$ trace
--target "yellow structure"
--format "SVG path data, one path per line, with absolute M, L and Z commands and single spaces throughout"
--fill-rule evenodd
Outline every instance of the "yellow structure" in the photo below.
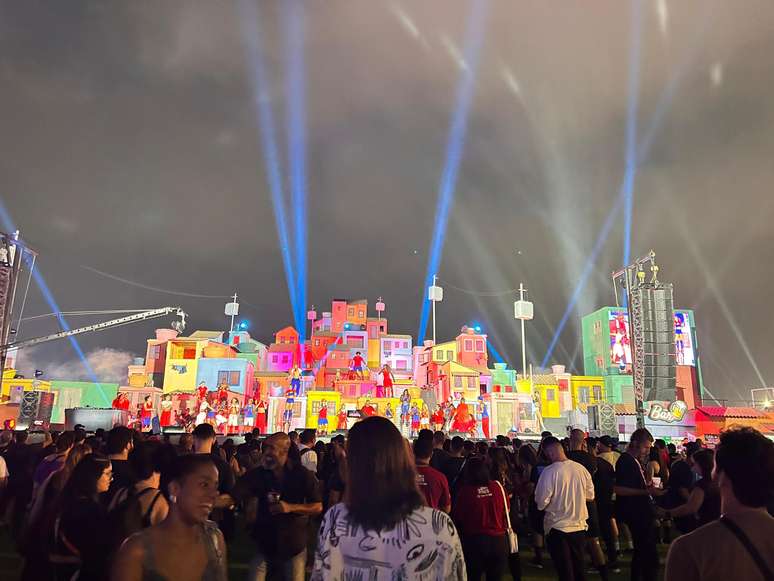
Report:
M 198 367 L 198 361 L 202 356 L 204 349 L 211 343 L 211 338 L 198 336 L 176 338 L 168 341 L 165 366 L 163 392 L 195 392 Z M 207 386 L 212 390 L 217 386 Z M 206 334 L 205 332 L 198 332 L 198 334 Z
M 559 386 L 555 378 L 551 375 L 537 375 L 531 379 L 517 380 L 517 392 L 532 395 L 534 400 L 536 394 L 539 402 L 540 412 L 543 418 L 557 418 L 561 417 L 561 410 L 559 390 Z
M 475 402 L 481 393 L 479 384 L 480 372 L 476 370 L 452 361 L 445 361 L 439 368 L 441 374 L 445 376 L 444 380 L 447 384 L 449 389 L 448 393 L 456 400 L 460 394 L 468 402 Z
M 381 357 L 380 344 L 380 339 L 368 339 L 367 346 L 367 366 L 373 371 L 377 371 L 381 369 L 380 361 Z
M 573 375 L 570 382 L 572 404 L 572 408 L 586 413 L 588 404 L 596 404 L 606 402 L 606 397 L 604 385 L 604 378 L 600 376 L 577 376 Z
M 10 401 L 17 404 L 21 399 L 21 393 L 35 390 L 40 391 L 51 391 L 51 381 L 27 378 L 21 379 L 13 379 L 17 374 L 16 369 L 7 369 L 3 371 L 2 391 L 0 394 L 2 401 Z
M 431 347 L 432 359 L 433 362 L 440 363 L 448 361 L 457 361 L 456 350 L 456 341 L 449 341 L 444 343 L 440 343 Z
M 328 411 L 328 431 L 335 431 L 337 423 L 337 414 L 339 410 L 341 402 L 341 394 L 337 391 L 327 391 L 313 390 L 306 393 L 307 398 L 305 426 L 309 428 L 318 428 L 319 411 L 324 400 Z

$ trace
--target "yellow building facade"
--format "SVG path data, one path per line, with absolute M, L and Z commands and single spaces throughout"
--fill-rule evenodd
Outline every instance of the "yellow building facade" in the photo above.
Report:
M 606 402 L 606 395 L 604 385 L 604 378 L 600 376 L 577 376 L 573 375 L 570 384 L 571 390 L 572 408 L 584 412 L 588 411 L 586 406 Z
M 210 339 L 186 338 L 179 338 L 168 341 L 165 366 L 163 392 L 195 392 L 198 367 L 198 361 L 202 356 L 205 347 L 210 343 Z M 212 390 L 217 386 L 207 386 Z
M 2 401 L 12 401 L 16 403 L 21 400 L 21 393 L 35 390 L 40 391 L 51 391 L 51 381 L 28 378 L 20 379 L 13 379 L 17 374 L 16 369 L 7 369 L 3 371 L 2 391 L 0 393 Z

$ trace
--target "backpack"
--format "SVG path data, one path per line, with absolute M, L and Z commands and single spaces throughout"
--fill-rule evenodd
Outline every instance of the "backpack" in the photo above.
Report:
M 117 551 L 125 539 L 133 534 L 151 526 L 151 516 L 153 509 L 161 494 L 157 488 L 146 488 L 140 491 L 136 491 L 132 488 L 122 488 L 116 492 L 108 509 L 109 530 L 111 535 L 110 546 L 113 551 Z M 156 492 L 148 508 L 143 514 L 141 511 L 141 504 L 140 499 L 147 494 Z

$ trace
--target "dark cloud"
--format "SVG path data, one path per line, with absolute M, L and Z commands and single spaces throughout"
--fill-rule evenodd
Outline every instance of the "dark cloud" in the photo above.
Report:
M 27 239 L 41 251 L 40 266 L 63 309 L 151 307 L 181 301 L 196 328 L 223 327 L 222 301 L 169 296 L 117 283 L 80 268 L 82 263 L 151 286 L 209 295 L 241 294 L 257 308 L 243 307 L 256 335 L 265 339 L 291 319 L 257 123 L 255 98 L 271 103 L 282 165 L 286 167 L 284 39 L 281 2 L 258 3 L 269 87 L 252 86 L 238 3 L 138 1 L 107 7 L 103 2 L 0 2 L 0 106 L 4 120 L 0 141 L 0 193 Z M 611 0 L 597 3 L 492 2 L 440 275 L 448 284 L 438 329 L 446 337 L 472 319 L 484 321 L 500 349 L 515 363 L 520 349 L 509 296 L 473 296 L 451 288 L 505 290 L 527 282 L 538 311 L 528 335 L 533 359 L 541 360 L 620 186 L 623 177 L 631 27 L 628 3 Z M 774 372 L 767 354 L 771 349 L 768 254 L 774 251 L 771 153 L 774 146 L 773 71 L 763 56 L 774 51 L 774 7 L 762 0 L 735 2 L 669 2 L 665 35 L 654 4 L 644 3 L 638 119 L 641 137 L 657 118 L 652 146 L 640 166 L 636 186 L 633 253 L 657 250 L 665 277 L 675 282 L 677 303 L 697 309 L 705 379 L 717 395 L 735 398 L 760 382 L 718 302 L 724 301 L 767 380 Z M 463 46 L 469 2 L 333 2 L 306 2 L 310 298 L 319 308 L 334 296 L 385 296 L 393 329 L 415 333 L 447 137 L 460 69 L 452 54 Z M 608 277 L 623 255 L 620 219 L 601 253 L 555 356 L 565 364 L 578 352 L 580 315 L 614 300 Z M 88 351 L 106 345 L 142 355 L 148 324 L 82 337 Z M 60 362 L 71 356 L 67 342 L 40 349 L 35 357 Z M 33 290 L 27 313 L 45 312 L 46 305 Z M 27 336 L 51 330 L 41 323 L 24 327 Z M 712 79 L 721 64 L 722 83 Z

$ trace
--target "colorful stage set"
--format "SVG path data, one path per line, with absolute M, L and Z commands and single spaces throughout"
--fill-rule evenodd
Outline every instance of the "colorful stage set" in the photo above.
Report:
M 318 317 L 314 309 L 308 313 L 312 335 L 303 343 L 293 326 L 278 330 L 268 345 L 255 340 L 246 332 L 197 331 L 184 338 L 171 329 L 159 329 L 147 343 L 146 356 L 128 367 L 127 385 L 15 379 L 13 370 L 6 370 L 2 388 L 4 415 L 30 391 L 54 393 L 48 413 L 52 424 L 64 423 L 64 409 L 78 407 L 119 407 L 127 411 L 129 420 L 146 426 L 190 428 L 200 421 L 211 421 L 221 433 L 238 433 L 258 427 L 264 432 L 315 427 L 323 434 L 346 429 L 361 417 L 376 414 L 391 418 L 408 437 L 425 427 L 440 428 L 482 439 L 504 434 L 536 437 L 545 429 L 561 435 L 574 426 L 598 435 L 605 433 L 626 439 L 635 426 L 628 319 L 625 309 L 608 306 L 582 318 L 584 375 L 571 375 L 561 364 L 525 378 L 502 363 L 489 364 L 487 336 L 466 325 L 451 341 L 414 345 L 411 335 L 391 333 L 381 300 L 375 304 L 376 317 L 369 316 L 367 300 L 336 300 Z M 705 400 L 693 311 L 675 310 L 676 389 L 659 400 L 646 402 L 646 424 L 656 436 L 677 441 L 699 437 L 711 440 L 724 428 L 733 424 L 750 425 L 774 437 L 774 416 L 765 409 L 707 406 Z

